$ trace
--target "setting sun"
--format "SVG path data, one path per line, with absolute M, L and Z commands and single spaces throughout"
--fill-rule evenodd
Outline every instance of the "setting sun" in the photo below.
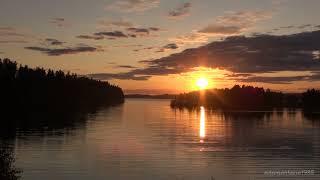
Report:
M 203 89 L 207 88 L 208 84 L 208 80 L 207 79 L 202 77 L 203 78 L 199 78 L 196 82 L 196 84 L 199 89 Z

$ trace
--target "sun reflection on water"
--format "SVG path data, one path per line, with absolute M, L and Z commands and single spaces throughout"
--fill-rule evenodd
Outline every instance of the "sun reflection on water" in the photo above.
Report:
M 205 122 L 206 124 L 205 120 L 206 122 L 205 117 L 205 109 L 202 105 L 200 108 L 200 128 L 199 130 L 200 142 L 204 142 L 204 139 L 206 135 L 205 128 Z

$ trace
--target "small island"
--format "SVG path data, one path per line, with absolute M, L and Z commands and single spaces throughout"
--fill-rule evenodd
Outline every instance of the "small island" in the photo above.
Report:
M 186 108 L 190 109 L 195 108 L 202 106 L 209 108 L 228 110 L 263 110 L 277 108 L 302 108 L 306 111 L 314 112 L 320 109 L 320 91 L 318 90 L 312 89 L 302 93 L 285 93 L 272 91 L 269 89 L 266 90 L 263 88 L 243 85 L 243 86 L 236 85 L 231 88 L 193 91 L 194 92 L 180 94 L 175 97 L 171 102 L 171 108 Z

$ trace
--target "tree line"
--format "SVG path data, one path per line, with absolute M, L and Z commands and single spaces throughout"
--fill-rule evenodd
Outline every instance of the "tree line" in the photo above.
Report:
M 193 108 L 203 106 L 220 109 L 232 109 L 253 110 L 273 108 L 281 108 L 285 107 L 294 108 L 303 108 L 312 111 L 320 109 L 320 91 L 318 90 L 312 89 L 300 94 L 293 94 L 271 91 L 270 89 L 266 89 L 258 87 L 248 86 L 243 85 L 243 86 L 236 85 L 231 88 L 207 90 L 190 92 L 177 95 L 171 102 L 171 107 L 176 108 Z
M 111 105 L 125 102 L 124 101 L 124 95 L 122 89 L 107 82 L 99 81 L 71 73 L 60 70 L 55 71 L 50 69 L 46 70 L 42 68 L 31 68 L 27 66 L 18 65 L 16 62 L 9 59 L 0 59 L 0 81 L 1 85 L 0 92 L 1 101 L 0 102 L 0 109 L 4 111 L 31 112 L 55 112 L 86 111 L 89 109 L 94 109 L 102 105 Z

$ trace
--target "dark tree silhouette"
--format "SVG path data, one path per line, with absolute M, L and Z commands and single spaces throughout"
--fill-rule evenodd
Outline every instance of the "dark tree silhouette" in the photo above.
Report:
M 308 90 L 302 94 L 302 96 L 303 108 L 307 111 L 313 111 L 320 110 L 320 90 L 310 89 L 312 90 Z
M 121 88 L 118 87 L 105 82 L 95 80 L 85 77 L 80 77 L 75 74 L 65 73 L 61 71 L 46 70 L 42 68 L 37 68 L 33 69 L 26 66 L 18 66 L 16 62 L 11 61 L 7 59 L 0 60 L 0 85 L 1 83 L 0 94 L 1 100 L 0 107 L 3 112 L 7 111 L 22 112 L 47 112 L 45 111 L 54 112 L 78 111 L 94 109 L 102 105 L 111 105 L 121 103 L 124 101 L 124 95 Z
M 229 89 L 228 88 L 224 89 L 217 89 L 202 91 L 197 91 L 185 94 L 181 94 L 176 97 L 171 103 L 171 107 L 186 107 L 191 108 L 203 105 L 208 107 L 226 109 L 258 109 L 265 108 L 278 107 L 282 105 L 283 101 L 283 94 L 279 92 L 273 92 L 269 90 L 264 90 L 263 88 L 259 88 L 250 86 L 244 86 L 240 87 L 239 85 L 235 85 L 233 88 Z
M 175 97 L 171 102 L 171 107 L 176 108 L 194 108 L 200 106 L 206 106 L 211 108 L 224 109 L 256 110 L 263 109 L 278 108 L 287 107 L 292 108 L 303 107 L 304 109 L 319 110 L 320 108 L 320 91 L 314 90 L 309 90 L 301 95 L 302 94 L 286 94 L 279 92 L 275 92 L 261 88 L 249 86 L 242 86 L 236 85 L 230 89 L 217 89 L 201 91 L 196 91 L 188 93 L 181 94 Z

